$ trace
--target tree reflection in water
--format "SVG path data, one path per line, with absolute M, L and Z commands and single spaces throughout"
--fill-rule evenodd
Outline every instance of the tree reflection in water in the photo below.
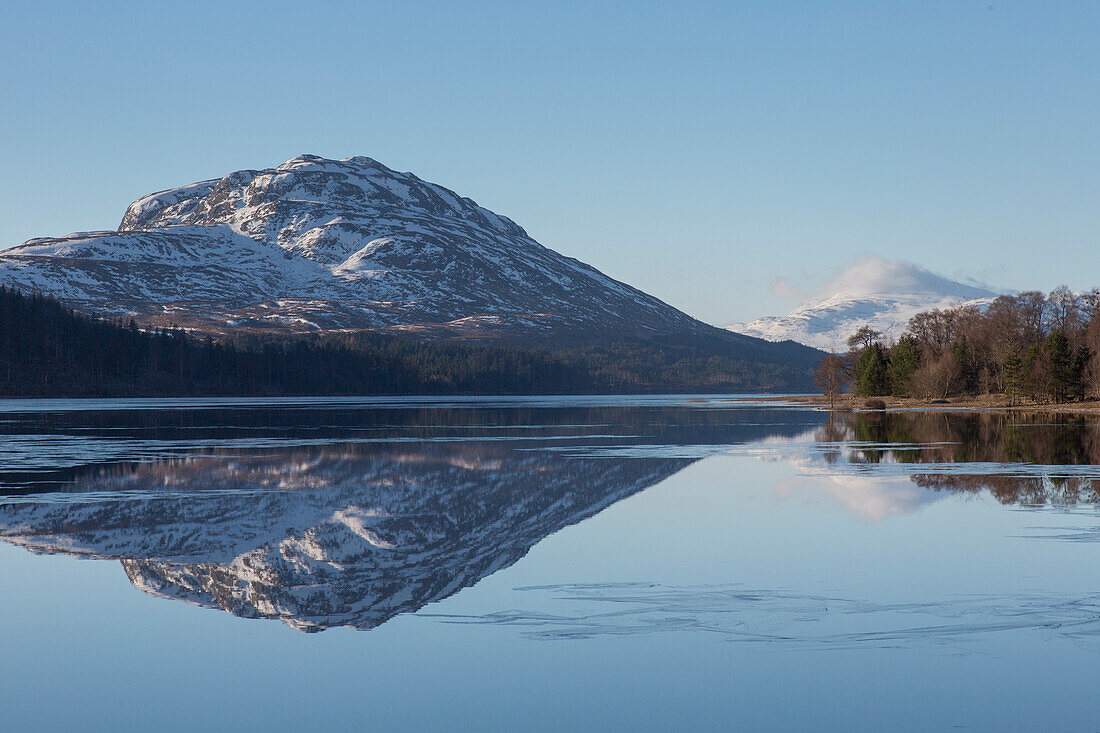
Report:
M 974 412 L 881 412 L 877 413 L 835 413 L 814 434 L 821 457 L 830 466 L 843 462 L 870 467 L 882 464 L 903 464 L 914 484 L 936 491 L 976 493 L 986 490 L 1005 505 L 1071 505 L 1100 503 L 1100 476 L 1092 469 L 1100 465 L 1100 422 L 1093 416 L 1058 414 Z M 912 464 L 935 464 L 938 470 L 924 472 L 916 470 Z

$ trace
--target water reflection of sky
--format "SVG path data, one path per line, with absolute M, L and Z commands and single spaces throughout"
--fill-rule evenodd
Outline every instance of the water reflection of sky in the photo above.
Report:
M 205 445 L 187 460 L 142 460 L 124 469 L 48 475 L 51 480 L 85 481 L 86 492 L 16 493 L 0 506 L 4 532 L 37 533 L 37 554 L 0 542 L 1 702 L 11 729 L 138 729 L 387 727 L 393 729 L 864 729 L 1091 730 L 1100 710 L 1091 689 L 1098 657 L 1097 514 L 1085 493 L 1067 505 L 1065 491 L 1036 493 L 1035 488 L 1093 476 L 1085 464 L 1012 464 L 983 447 L 967 465 L 943 460 L 949 440 L 927 441 L 928 453 L 883 454 L 890 440 L 819 440 L 822 415 L 785 412 L 770 417 L 731 410 L 722 414 L 646 414 L 632 425 L 563 415 L 548 432 L 559 435 L 541 446 L 526 440 L 445 440 L 437 428 L 422 441 L 262 447 L 254 451 Z M 296 579 L 348 595 L 377 583 L 362 599 L 401 599 L 402 588 L 422 587 L 424 604 L 383 616 L 343 616 L 324 634 L 302 634 L 262 618 L 320 622 L 278 594 L 278 583 Z M 201 584 L 224 579 L 230 568 L 273 605 L 269 615 L 251 619 L 205 608 Z M 982 477 L 991 469 L 1010 478 L 993 493 L 973 482 L 953 491 L 936 477 Z M 185 599 L 165 584 L 138 593 L 133 580 L 199 583 Z M 984 442 L 1021 450 L 1001 424 L 989 424 Z M 1089 432 L 1071 426 L 1074 456 L 1089 454 Z M 84 524 L 65 524 L 85 502 L 98 504 Z M 42 705 L 43 689 L 61 696 L 66 704 Z M 381 560 L 397 556 L 402 575 L 393 576 Z M 76 550 L 110 558 L 96 562 L 64 554 Z M 483 513 L 456 518 L 475 498 Z M 694 421 L 685 429 L 662 427 L 672 419 Z M 365 428 L 352 414 L 339 430 Z M 397 419 L 399 438 L 418 428 Z M 34 502 L 50 505 L 45 525 Z M 341 628 L 365 620 L 364 632 Z M 1012 503 L 1041 496 L 1059 501 Z M 1041 452 L 1050 436 L 1035 436 Z

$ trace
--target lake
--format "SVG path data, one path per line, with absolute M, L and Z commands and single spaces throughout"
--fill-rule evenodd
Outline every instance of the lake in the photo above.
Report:
M 0 707 L 3 730 L 302 730 L 381 728 L 395 730 L 1100 730 L 1100 582 L 1100 427 L 1095 416 L 963 412 L 837 413 L 746 397 L 588 397 L 0 401 Z

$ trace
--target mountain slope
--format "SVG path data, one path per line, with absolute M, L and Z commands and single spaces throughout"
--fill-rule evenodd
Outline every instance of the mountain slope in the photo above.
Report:
M 893 339 L 899 338 L 905 331 L 909 320 L 919 312 L 935 309 L 942 309 L 964 304 L 987 305 L 997 294 L 989 290 L 944 278 L 910 263 L 887 260 L 879 257 L 871 257 L 838 273 L 820 294 L 805 301 L 785 316 L 761 318 L 751 322 L 732 324 L 726 327 L 735 332 L 772 341 L 790 340 L 827 351 L 838 352 L 847 350 L 846 339 L 861 326 L 867 325 Z
M 445 188 L 390 169 L 370 158 L 358 157 L 337 161 L 304 154 L 273 169 L 238 171 L 227 176 L 145 196 L 128 207 L 117 232 L 79 233 L 60 238 L 35 239 L 0 254 L 0 282 L 56 296 L 79 309 L 161 325 L 175 324 L 214 334 L 237 330 L 296 331 L 340 329 L 377 329 L 437 335 L 495 337 L 538 334 L 554 336 L 639 336 L 711 329 L 663 302 L 535 242 L 518 225 Z

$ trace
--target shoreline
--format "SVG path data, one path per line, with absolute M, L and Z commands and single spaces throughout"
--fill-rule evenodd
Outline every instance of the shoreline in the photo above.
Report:
M 970 411 L 1086 414 L 1091 413 L 1100 413 L 1100 400 L 1088 400 L 1060 403 L 1038 403 L 1018 400 L 1014 404 L 1004 395 L 989 395 L 948 398 L 943 400 L 928 400 L 913 398 L 901 398 L 890 396 L 869 398 L 845 393 L 835 399 L 835 411 L 848 411 L 878 412 L 884 409 L 866 406 L 868 401 L 879 400 L 885 404 L 885 411 L 899 412 L 908 411 Z M 831 403 L 826 395 L 803 395 L 791 397 L 767 397 L 762 399 L 769 401 L 781 401 L 828 409 Z

